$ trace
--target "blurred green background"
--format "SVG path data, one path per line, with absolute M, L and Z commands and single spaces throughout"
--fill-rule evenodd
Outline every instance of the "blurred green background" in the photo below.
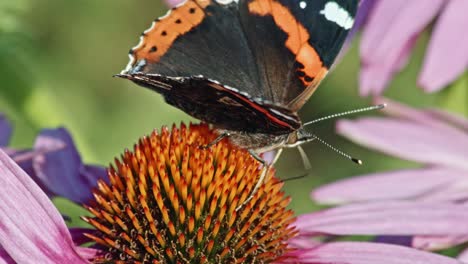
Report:
M 86 163 L 107 164 L 127 147 L 131 147 L 138 138 L 161 126 L 192 120 L 186 114 L 164 103 L 161 96 L 121 79 L 113 78 L 128 62 L 127 51 L 136 44 L 140 33 L 149 26 L 152 20 L 165 12 L 166 7 L 158 0 L 125 1 L 121 0 L 78 0 L 74 1 L 54 0 L 17 0 L 13 1 L 0 1 L 0 111 L 5 113 L 16 126 L 12 146 L 17 147 L 31 147 L 35 135 L 41 128 L 63 126 L 70 130 Z M 364 160 L 364 166 L 358 166 L 316 143 L 306 144 L 305 149 L 314 168 L 305 178 L 286 182 L 286 192 L 293 197 L 292 207 L 299 214 L 318 208 L 310 201 L 309 194 L 313 187 L 338 179 L 361 174 L 417 166 L 364 149 L 334 134 L 334 121 L 317 124 L 313 129 L 321 137 L 350 154 Z M 347 110 L 368 106 L 369 100 L 358 97 L 358 75 L 359 67 L 357 38 L 339 66 L 329 76 L 300 113 L 304 121 Z M 433 106 L 467 114 L 468 81 L 466 77 L 439 94 L 424 94 L 416 85 L 416 80 L 430 32 L 425 32 L 421 37 L 409 65 L 392 83 L 385 96 L 420 107 Z M 302 175 L 304 171 L 298 152 L 294 150 L 286 150 L 277 167 L 279 177 L 286 178 Z M 84 212 L 79 207 L 59 198 L 56 202 L 62 212 L 69 215 L 74 219 L 71 225 L 83 225 L 76 217 Z

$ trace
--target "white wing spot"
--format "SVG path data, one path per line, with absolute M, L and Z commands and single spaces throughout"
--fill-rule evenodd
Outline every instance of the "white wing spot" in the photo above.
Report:
M 236 2 L 237 4 L 238 0 L 216 0 L 217 3 L 225 5 L 230 4 L 233 2 Z
M 307 3 L 305 1 L 301 1 L 299 4 L 299 5 L 301 9 L 305 9 L 307 7 Z
M 333 22 L 337 24 L 341 27 L 347 30 L 351 29 L 354 23 L 354 18 L 350 16 L 350 14 L 343 8 L 338 4 L 335 2 L 331 1 L 326 3 L 324 9 L 320 11 L 320 14 L 324 15 L 326 19 Z

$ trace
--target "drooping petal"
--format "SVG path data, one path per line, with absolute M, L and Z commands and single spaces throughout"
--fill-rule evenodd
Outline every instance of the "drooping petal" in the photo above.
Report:
M 455 236 L 418 236 L 414 237 L 412 243 L 412 247 L 413 247 L 425 250 L 440 250 L 449 248 L 463 243 L 468 242 L 468 233 L 467 235 Z
M 96 179 L 100 177 L 105 177 L 104 170 L 93 167 L 85 167 L 70 135 L 64 128 L 52 129 L 43 130 L 36 139 L 35 145 L 34 149 L 42 149 L 57 144 L 65 144 L 64 148 L 58 151 L 45 153 L 46 154 L 38 156 L 33 159 L 33 165 L 36 175 L 49 190 L 56 195 L 67 198 L 78 203 L 84 203 L 93 197 L 91 191 L 96 184 Z
M 468 119 L 463 117 L 463 116 L 457 114 L 444 111 L 437 109 L 430 109 L 426 111 L 428 112 L 428 114 L 442 121 L 444 121 L 459 128 L 464 130 L 467 134 L 468 132 Z
M 367 201 L 387 200 L 398 199 L 414 199 L 429 196 L 436 191 L 458 183 L 461 185 L 467 185 L 468 181 L 468 171 L 441 167 L 396 171 L 373 174 L 350 178 L 338 181 L 318 188 L 313 191 L 311 195 L 314 200 L 320 203 L 326 204 L 347 203 Z
M 7 146 L 10 140 L 10 139 L 12 132 L 12 128 L 10 123 L 3 114 L 0 113 L 0 147 L 5 146 Z
M 300 263 L 321 264 L 462 264 L 458 261 L 451 258 L 406 247 L 376 243 L 360 242 L 337 242 L 333 243 L 326 243 L 318 247 L 305 250 L 299 250 L 290 254 L 300 259 Z
M 468 235 L 468 206 L 449 203 L 419 202 L 404 201 L 392 201 L 388 202 L 379 202 L 355 204 L 338 207 L 331 209 L 299 216 L 296 222 L 296 226 L 302 235 L 315 235 L 319 234 L 336 235 L 442 235 Z
M 358 143 L 376 150 L 405 159 L 412 160 L 418 162 L 433 164 L 438 164 L 463 169 L 468 169 L 468 162 L 465 161 L 468 156 L 468 137 L 465 132 L 454 127 L 446 126 L 429 127 L 410 121 L 387 118 L 363 118 L 356 121 L 340 120 L 337 125 L 337 129 L 338 133 L 345 136 Z
M 468 16 L 465 14 L 468 9 L 468 1 L 464 0 L 450 0 L 447 4 L 437 21 L 429 44 L 427 53 L 419 79 L 419 83 L 426 91 L 431 92 L 438 91 L 457 79 L 462 74 L 466 72 L 468 67 L 468 35 L 461 32 L 466 32 L 468 25 Z
M 318 246 L 318 245 L 322 243 L 320 242 L 311 238 L 307 236 L 297 236 L 293 238 L 292 237 L 289 241 L 288 239 L 288 245 L 292 248 L 299 248 L 297 249 L 305 248 L 309 248 Z
M 381 93 L 395 73 L 399 71 L 406 63 L 409 55 L 420 32 L 430 23 L 440 10 L 445 2 L 445 0 L 434 0 L 429 2 L 425 0 L 414 0 L 410 1 L 402 0 L 394 0 L 390 1 L 378 1 L 368 19 L 367 25 L 363 33 L 361 44 L 361 56 L 363 65 L 360 78 L 361 86 L 361 95 L 365 96 L 370 94 L 377 95 Z
M 48 198 L 27 174 L 12 160 L 0 149 L 0 194 L 0 244 L 17 263 L 31 263 L 31 259 L 36 263 L 87 263 L 78 254 L 75 249 L 70 235 L 62 217 Z
M 454 126 L 468 133 L 468 119 L 458 114 L 445 111 L 438 109 L 429 109 L 421 110 L 410 107 L 406 105 L 390 99 L 382 97 L 374 97 L 373 103 L 377 105 L 382 104 L 388 105 L 381 111 L 387 115 L 404 119 L 410 120 L 415 122 L 433 126 Z

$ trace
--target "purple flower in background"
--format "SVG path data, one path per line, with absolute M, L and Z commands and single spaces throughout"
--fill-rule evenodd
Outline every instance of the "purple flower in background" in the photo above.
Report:
M 12 128 L 10 123 L 3 114 L 0 113 L 0 147 L 5 146 L 7 146 L 10 140 L 10 139 L 12 132 Z
M 106 179 L 107 175 L 103 167 L 84 164 L 68 131 L 63 128 L 42 130 L 36 138 L 34 146 L 31 150 L 17 150 L 6 147 L 10 139 L 12 132 L 12 128 L 9 122 L 4 116 L 0 114 L 0 149 L 2 149 L 32 177 L 36 182 L 50 197 L 57 196 L 65 197 L 77 203 L 83 203 L 87 202 L 93 197 L 91 192 L 92 188 L 96 186 L 97 179 Z
M 378 99 L 377 104 L 386 101 L 388 107 L 383 111 L 391 117 L 385 118 L 364 118 L 353 121 L 345 120 L 339 121 L 337 128 L 339 133 L 364 146 L 375 149 L 387 154 L 424 164 L 423 168 L 372 174 L 339 181 L 319 188 L 312 193 L 312 198 L 321 203 L 331 204 L 336 203 L 353 203 L 360 202 L 410 200 L 415 202 L 434 203 L 450 203 L 463 206 L 468 210 L 468 120 L 452 114 L 438 110 L 417 110 L 388 100 Z M 416 247 L 430 250 L 446 248 L 468 241 L 468 233 L 454 236 L 448 233 L 437 235 L 420 234 L 412 239 L 412 245 Z M 461 223 L 455 228 L 463 228 L 468 227 L 468 223 Z M 421 225 L 425 221 L 420 219 Z
M 418 83 L 426 92 L 433 92 L 438 91 L 457 79 L 461 74 L 465 73 L 468 66 L 468 35 L 463 33 L 468 26 L 468 17 L 465 12 L 468 8 L 468 0 L 414 0 L 410 1 L 404 0 L 366 0 L 362 5 L 374 5 L 364 26 L 361 43 L 361 51 L 362 67 L 360 79 L 361 95 L 380 95 L 396 73 L 402 69 L 407 63 L 412 50 L 420 33 L 432 22 L 436 20 L 419 78 Z

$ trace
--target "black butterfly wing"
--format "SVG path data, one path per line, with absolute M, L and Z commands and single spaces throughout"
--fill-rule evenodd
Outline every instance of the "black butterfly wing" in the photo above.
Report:
M 339 52 L 354 21 L 354 17 L 359 0 L 240 0 L 239 7 L 243 29 L 247 37 L 249 48 L 253 53 L 263 87 L 268 98 L 276 103 L 287 106 L 291 111 L 295 112 L 299 110 L 316 89 L 320 82 L 324 78 Z
M 248 0 L 218 2 L 211 0 L 187 0 L 184 4 L 171 10 L 169 14 L 155 21 L 150 29 L 143 33 L 140 44 L 130 51 L 131 62 L 120 76 L 161 93 L 169 103 L 202 120 L 227 129 L 250 132 L 277 134 L 288 133 L 300 127 L 300 121 L 296 113 L 309 97 L 324 77 L 342 45 L 352 21 L 357 0 L 326 1 L 322 0 Z M 219 111 L 209 111 L 210 107 Z

